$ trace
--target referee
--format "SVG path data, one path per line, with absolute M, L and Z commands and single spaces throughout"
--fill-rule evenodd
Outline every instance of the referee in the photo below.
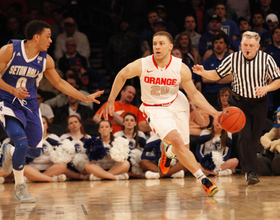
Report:
M 249 185 L 255 184 L 259 182 L 259 180 L 256 175 L 257 169 L 257 151 L 260 138 L 266 119 L 268 108 L 268 99 L 267 92 L 280 88 L 280 72 L 273 58 L 269 54 L 259 51 L 260 43 L 259 33 L 247 31 L 242 34 L 241 50 L 226 57 L 217 69 L 206 71 L 201 64 L 193 67 L 193 72 L 197 74 L 212 80 L 217 80 L 231 74 L 233 78 L 232 85 L 232 93 L 228 100 L 230 105 L 239 107 L 246 114 L 246 123 L 243 129 L 239 132 L 237 145 L 242 169 L 245 174 L 245 178 Z M 268 85 L 269 79 L 273 82 Z

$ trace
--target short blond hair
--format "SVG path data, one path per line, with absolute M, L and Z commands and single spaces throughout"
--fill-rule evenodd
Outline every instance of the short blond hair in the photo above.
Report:
M 171 36 L 172 35 L 165 31 L 158 31 L 160 32 L 156 32 L 153 37 L 154 38 L 156 36 L 163 36 L 167 37 L 171 44 L 173 44 L 173 37 Z
M 242 42 L 244 38 L 252 39 L 252 38 L 256 40 L 257 44 L 261 43 L 260 42 L 260 37 L 258 33 L 257 32 L 247 31 L 243 33 L 242 38 Z

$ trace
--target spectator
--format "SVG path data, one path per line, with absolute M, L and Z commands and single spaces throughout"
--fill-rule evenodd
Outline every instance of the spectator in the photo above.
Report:
M 52 108 L 47 104 L 42 102 L 44 102 L 44 94 L 42 90 L 38 89 L 37 94 L 37 100 L 39 104 L 41 113 L 42 116 L 46 117 L 49 123 L 53 123 L 52 122 L 54 116 Z
M 228 35 L 229 39 L 229 43 L 237 39 L 240 34 L 239 33 L 238 27 L 236 22 L 233 21 L 226 18 L 226 6 L 223 4 L 217 4 L 215 8 L 215 12 L 217 15 L 221 17 L 222 26 L 221 29 Z
M 133 167 L 134 166 L 140 167 L 140 158 L 146 143 L 146 138 L 145 134 L 141 131 L 138 131 L 137 120 L 136 115 L 133 115 L 135 114 L 129 112 L 124 115 L 123 120 L 123 125 L 122 130 L 115 133 L 114 135 L 117 139 L 117 137 L 122 137 L 128 140 L 129 142 L 129 147 L 130 151 L 129 155 L 128 160 L 130 163 L 130 167 L 128 171 L 128 175 L 132 177 L 142 177 L 142 170 L 141 173 L 134 172 Z M 132 160 L 133 157 L 138 157 L 138 160 L 134 160 L 134 163 Z
M 242 39 L 241 37 L 244 32 L 251 30 L 251 26 L 248 20 L 247 21 L 244 17 L 240 17 L 238 20 L 238 24 L 240 35 L 237 39 L 233 41 L 231 47 L 234 52 L 240 51 L 241 49 L 241 39 Z
M 59 141 L 60 141 L 59 137 L 49 131 L 49 124 L 47 118 L 43 116 L 42 119 L 44 131 L 43 132 L 43 145 L 41 153 L 41 155 L 28 163 L 25 167 L 24 170 L 24 174 L 27 179 L 27 180 L 31 181 L 58 182 L 62 182 L 66 180 L 66 178 L 65 174 L 62 174 L 66 171 L 67 165 L 66 167 L 66 163 L 53 163 L 51 159 L 50 154 L 53 150 L 54 152 L 54 147 L 56 147 L 60 145 Z
M 166 31 L 172 35 L 172 37 L 175 37 L 178 33 L 178 29 L 176 25 L 169 19 L 168 15 L 167 10 L 164 5 L 157 5 L 156 7 L 155 5 L 155 10 L 158 14 L 158 16 L 164 20 L 166 24 Z
M 174 159 L 177 163 L 172 166 L 171 167 L 167 174 L 163 174 L 159 172 L 158 167 L 158 162 L 161 156 L 161 152 L 160 147 L 164 143 L 153 131 L 152 134 L 149 139 L 148 139 L 144 148 L 144 150 L 141 156 L 140 166 L 143 171 L 145 174 L 145 178 L 148 179 L 156 179 L 165 177 L 180 178 L 184 178 L 186 169 L 182 164 L 175 159 Z
M 230 158 L 231 150 L 231 133 L 225 131 L 221 127 L 217 122 L 213 122 L 213 123 L 210 129 L 206 129 L 201 132 L 199 139 L 199 143 L 197 146 L 196 155 L 203 168 L 203 172 L 207 174 L 215 175 L 220 176 L 225 176 L 233 174 L 234 170 L 238 164 L 238 158 Z M 220 169 L 214 170 L 210 170 L 207 166 L 207 168 L 203 167 L 203 162 L 211 152 L 213 158 L 213 152 L 217 152 L 222 156 L 223 162 L 220 167 Z
M 205 13 L 205 8 L 202 2 L 202 0 L 191 0 L 191 4 L 193 9 L 195 13 L 197 24 L 197 32 L 201 34 L 202 32 L 203 34 L 204 29 L 203 24 L 205 17 L 204 19 Z
M 263 15 L 261 12 L 255 11 L 257 12 L 254 12 L 252 20 L 252 30 L 250 30 L 258 33 L 261 38 L 263 34 L 267 32 L 268 32 L 268 30 L 263 28 L 263 26 L 265 22 Z
M 266 46 L 267 45 L 272 44 L 272 34 L 275 28 L 277 28 L 279 25 L 279 21 L 277 15 L 270 13 L 272 14 L 267 15 L 266 19 L 266 23 L 269 31 L 263 34 L 261 38 L 261 42 L 262 46 Z
M 228 102 L 228 99 L 231 93 L 231 89 L 229 87 L 225 87 L 221 89 L 218 94 L 218 106 L 216 106 L 216 108 L 218 111 L 222 111 L 226 108 L 230 106 Z
M 212 41 L 214 34 L 220 30 L 221 30 L 222 24 L 221 19 L 218 15 L 214 14 L 213 14 L 209 20 L 209 27 L 210 29 L 205 32 L 201 37 L 199 41 L 199 54 L 202 58 L 203 57 L 205 53 L 208 49 L 212 49 L 213 48 Z
M 122 92 L 121 90 L 120 100 L 114 102 L 115 110 L 112 114 L 114 115 L 109 117 L 109 121 L 111 122 L 113 129 L 113 134 L 115 134 L 115 132 L 120 131 L 122 130 L 123 120 L 124 115 L 129 112 L 134 114 L 137 118 L 139 129 L 140 127 L 140 122 L 143 126 L 141 130 L 142 131 L 143 131 L 143 127 L 148 126 L 144 132 L 149 131 L 150 129 L 148 125 L 147 125 L 142 113 L 137 107 L 131 104 L 134 98 L 136 91 L 134 87 L 129 85 L 123 87 Z M 93 121 L 97 124 L 102 120 L 98 117 L 100 117 L 100 113 L 106 104 L 107 103 L 106 101 L 96 113 L 93 118 Z
M 7 32 L 8 38 L 6 39 L 25 39 L 25 36 L 22 28 L 22 24 L 20 20 L 18 19 L 20 18 L 14 17 L 10 17 L 8 20 L 8 34 Z M 8 43 L 8 40 L 7 41 Z
M 80 88 L 89 92 L 94 91 L 104 90 L 106 85 L 107 81 L 106 77 L 101 73 L 97 71 L 92 68 L 88 67 L 84 67 L 83 68 L 81 59 L 78 57 L 74 57 L 69 59 L 71 69 L 75 71 L 78 75 L 80 79 Z M 97 83 L 97 86 L 95 87 L 96 86 L 92 83 Z
M 259 3 L 258 8 L 262 14 L 263 15 L 263 19 L 265 20 L 267 15 L 271 13 L 277 14 L 278 16 L 278 11 L 275 10 L 271 8 L 271 0 L 259 0 Z
M 74 63 L 77 58 L 79 59 L 82 65 L 82 67 L 86 68 L 87 66 L 87 59 L 83 56 L 77 51 L 77 44 L 74 38 L 72 37 L 68 37 L 70 38 L 67 38 L 65 46 L 66 47 L 66 51 L 63 55 L 58 61 L 58 69 L 62 71 L 64 73 L 71 67 L 71 63 Z M 65 75 L 64 78 L 66 78 Z
M 69 17 L 64 20 L 65 25 L 65 32 L 57 36 L 55 47 L 54 56 L 56 60 L 57 60 L 63 56 L 63 55 L 66 51 L 65 44 L 66 46 L 66 41 L 68 37 L 73 37 L 75 40 L 77 44 L 77 50 L 80 54 L 88 59 L 90 55 L 90 45 L 87 36 L 81 32 L 77 30 L 76 23 L 74 19 L 70 17 Z
M 62 142 L 64 139 L 68 139 L 74 144 L 75 148 L 75 154 L 72 160 L 72 161 L 67 164 L 67 168 L 65 172 L 65 174 L 68 178 L 73 179 L 83 180 L 87 178 L 87 174 L 85 169 L 85 165 L 88 160 L 88 158 L 86 154 L 85 155 L 86 149 L 84 148 L 84 144 L 86 140 L 91 138 L 91 136 L 87 134 L 84 130 L 81 119 L 76 115 L 71 115 L 66 119 L 67 125 L 67 129 L 66 133 L 61 136 L 60 139 Z
M 50 105 L 53 109 L 56 109 L 65 105 L 68 103 L 68 99 L 66 94 L 62 93 L 60 93 L 55 97 L 51 99 L 45 101 L 45 105 L 46 104 Z M 72 70 L 68 70 L 67 72 L 66 70 L 66 81 L 71 85 L 78 90 L 83 94 L 87 96 L 90 94 L 86 91 L 78 89 L 80 88 L 80 84 L 79 82 L 80 80 L 76 73 Z M 92 110 L 93 108 L 93 103 L 89 103 L 81 101 L 79 101 L 80 104 L 91 108 Z
M 57 9 L 53 9 L 51 13 L 52 14 L 52 18 L 54 21 L 55 22 L 51 25 L 52 39 L 53 40 L 55 41 L 58 35 L 63 33 L 65 30 L 64 23 L 65 19 L 63 15 L 63 9 L 61 8 L 55 8 Z
M 215 34 L 213 38 L 213 54 L 207 59 L 203 62 L 203 67 L 204 65 L 205 70 L 212 70 L 216 69 L 229 54 L 227 52 L 228 38 L 226 34 Z M 228 76 L 223 78 L 216 81 L 210 80 L 205 77 L 202 77 L 202 82 L 204 83 L 203 90 L 203 94 L 208 102 L 213 106 L 218 106 L 217 99 L 217 95 L 222 87 L 231 87 L 230 83 L 232 82 L 232 76 L 230 75 Z
M 67 127 L 67 118 L 70 116 L 74 115 L 80 118 L 82 122 L 90 121 L 88 120 L 93 117 L 94 113 L 92 109 L 79 103 L 79 100 L 73 97 L 69 96 L 67 96 L 68 100 L 68 104 L 58 108 L 55 113 L 55 116 L 53 120 L 53 124 L 60 124 L 63 128 L 65 131 Z
M 118 71 L 119 71 L 130 62 L 140 57 L 141 52 L 140 51 L 141 46 L 140 45 L 140 36 L 139 36 L 131 31 L 131 25 L 129 20 L 127 19 L 122 19 L 120 23 L 120 33 L 118 33 L 110 38 L 107 48 L 106 59 L 106 64 L 107 70 L 111 78 L 111 82 L 113 82 L 115 76 Z
M 227 0 L 226 3 L 226 7 L 230 8 L 230 9 L 235 11 L 237 15 L 237 18 L 243 17 L 247 20 L 250 20 L 251 15 L 250 8 L 250 0 Z
M 184 59 L 183 62 L 188 64 L 192 67 L 194 65 L 198 64 L 199 62 L 199 56 L 198 52 L 194 49 L 193 48 L 191 40 L 189 36 L 186 32 L 181 32 L 178 36 L 176 40 L 176 41 L 175 45 L 178 49 L 179 47 L 184 55 Z
M 111 180 L 128 179 L 129 177 L 127 173 L 129 169 L 130 165 L 128 161 L 126 160 L 123 162 L 117 162 L 113 160 L 110 156 L 109 151 L 108 151 L 106 156 L 102 159 L 98 159 L 97 161 L 93 161 L 89 160 L 85 165 L 86 172 L 90 174 L 89 179 L 92 180 L 110 179 Z M 114 141 L 114 137 L 112 133 L 112 126 L 110 122 L 102 120 L 99 124 L 98 127 L 98 131 L 100 135 L 100 137 L 98 137 L 102 142 L 105 148 L 107 148 L 110 150 L 112 146 L 112 142 Z
M 40 20 L 41 20 L 49 24 L 50 26 L 56 22 L 53 19 L 52 15 L 53 5 L 51 1 L 47 0 L 46 0 L 44 1 L 43 2 L 42 11 L 42 15 Z
M 195 33 L 196 23 L 194 16 L 190 15 L 187 15 L 185 18 L 185 24 L 184 22 L 185 31 L 189 36 L 191 39 L 192 45 L 195 50 L 198 51 L 199 47 L 199 41 L 201 36 L 202 35 L 196 32 Z
M 157 32 L 162 31 L 166 31 L 166 23 L 163 19 L 159 17 L 160 18 L 155 19 L 155 20 L 152 27 L 153 29 L 153 34 L 145 39 L 142 44 L 141 47 L 143 51 L 143 57 L 145 57 L 153 53 L 152 48 L 153 48 L 152 43 L 153 35 Z

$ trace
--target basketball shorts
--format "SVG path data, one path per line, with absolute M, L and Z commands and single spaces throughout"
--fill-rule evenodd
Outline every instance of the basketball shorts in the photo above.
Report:
M 142 104 L 139 109 L 143 112 L 146 117 L 146 119 L 150 126 L 153 131 L 157 134 L 159 138 L 163 140 L 169 132 L 173 130 L 177 130 L 180 134 L 183 140 L 185 145 L 189 144 L 189 103 L 185 95 L 179 91 L 178 96 L 175 100 L 171 105 L 167 107 L 155 106 L 145 106 Z

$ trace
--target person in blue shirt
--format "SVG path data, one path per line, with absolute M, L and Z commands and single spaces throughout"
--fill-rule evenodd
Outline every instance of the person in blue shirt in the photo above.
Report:
M 240 35 L 237 39 L 233 41 L 231 45 L 231 49 L 235 52 L 240 51 L 241 49 L 241 44 L 242 34 L 247 31 L 251 30 L 251 26 L 248 20 L 247 21 L 244 17 L 240 17 L 238 20 L 238 26 L 240 34 Z
M 223 59 L 225 59 L 229 54 L 227 53 L 228 39 L 227 35 L 225 33 L 222 33 L 214 35 L 213 40 L 213 54 L 207 59 L 203 62 L 203 67 L 204 65 L 205 70 L 211 70 L 215 69 L 219 66 Z M 203 87 L 203 94 L 209 103 L 213 106 L 218 106 L 217 100 L 218 94 L 221 88 L 226 87 L 230 87 L 230 83 L 232 82 L 232 76 L 227 76 L 217 81 L 213 81 L 208 79 L 204 77 L 202 77 Z
M 2 153 L 3 155 L 2 166 L 7 175 L 13 171 L 15 179 L 15 197 L 22 203 L 26 203 L 35 202 L 36 200 L 28 191 L 23 174 L 26 157 L 35 158 L 40 156 L 42 145 L 42 138 L 43 132 L 41 115 L 39 109 L 39 105 L 37 101 L 37 88 L 44 72 L 46 77 L 58 90 L 78 99 L 83 101 L 101 103 L 94 98 L 99 97 L 104 91 L 101 91 L 85 96 L 61 78 L 56 71 L 54 62 L 51 56 L 46 53 L 52 42 L 50 25 L 42 21 L 34 20 L 27 24 L 25 31 L 26 40 L 11 40 L 10 44 L 3 46 L 0 51 L 0 70 L 1 74 L 0 83 L 0 121 L 7 134 L 11 139 L 14 145 L 7 143 L 2 146 Z

